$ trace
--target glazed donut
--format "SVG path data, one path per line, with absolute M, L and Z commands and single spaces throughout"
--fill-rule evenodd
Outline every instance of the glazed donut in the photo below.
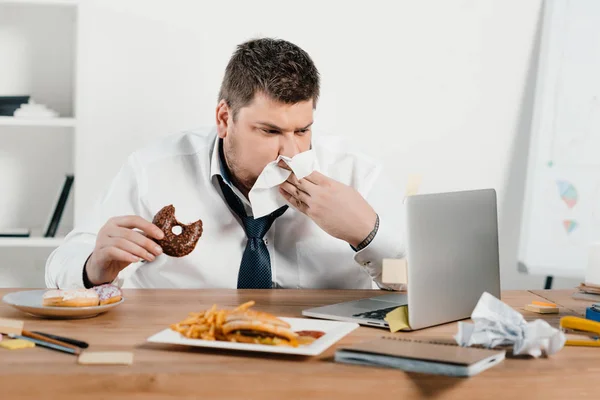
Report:
M 46 291 L 43 296 L 43 306 L 64 307 L 80 307 L 97 306 L 99 303 L 99 298 L 97 293 L 91 289 L 81 289 L 63 290 L 55 289 Z
M 93 290 L 98 294 L 99 300 L 99 305 L 105 305 L 115 303 L 122 299 L 122 292 L 118 287 L 111 284 L 105 284 L 93 287 Z
M 162 208 L 154 217 L 152 223 L 162 230 L 165 237 L 161 240 L 154 239 L 162 248 L 164 254 L 175 257 L 182 257 L 187 255 L 192 252 L 202 234 L 203 230 L 202 219 L 187 225 L 180 222 L 175 218 L 175 209 L 173 205 L 169 205 Z M 172 232 L 172 228 L 176 226 L 181 227 L 182 231 L 179 235 Z

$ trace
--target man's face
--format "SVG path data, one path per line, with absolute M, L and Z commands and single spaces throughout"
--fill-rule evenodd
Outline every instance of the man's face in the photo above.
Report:
M 280 155 L 292 157 L 299 153 L 309 150 L 311 145 L 311 126 L 313 122 L 313 101 L 311 100 L 291 105 L 277 102 L 259 92 L 250 104 L 240 109 L 234 123 L 232 114 L 223 100 L 217 108 L 217 120 L 219 137 L 223 139 L 225 157 L 235 183 L 241 191 L 247 194 L 266 165 L 274 160 Z

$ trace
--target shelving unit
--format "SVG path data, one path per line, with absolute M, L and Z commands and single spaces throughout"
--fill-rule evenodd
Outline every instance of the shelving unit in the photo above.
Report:
M 80 0 L 0 0 L 0 4 L 19 4 L 24 5 L 22 4 L 33 5 L 43 5 L 66 6 L 74 6 L 78 4 Z
M 5 116 L 0 116 L 0 126 L 25 126 L 48 127 L 67 127 L 74 128 L 76 120 L 72 118 L 20 118 Z
M 58 118 L 39 118 L 0 116 L 0 136 L 2 140 L 0 155 L 0 228 L 17 227 L 38 231 L 43 229 L 53 210 L 55 200 L 66 175 L 74 173 L 74 147 L 77 123 L 75 110 L 76 88 L 76 53 L 78 14 L 78 0 L 0 0 L 0 54 L 10 59 L 10 63 L 0 63 L 0 96 L 29 96 L 37 103 L 44 104 L 59 114 Z M 0 238 L 1 269 L 3 265 L 16 264 L 25 268 L 27 264 L 39 263 L 40 254 L 58 247 L 65 237 L 46 238 L 39 235 L 26 238 Z M 68 207 L 63 214 L 58 234 L 63 235 L 72 228 L 73 220 L 72 198 L 74 194 L 72 189 Z M 10 249 L 32 249 L 31 260 L 23 258 L 12 260 Z M 19 258 L 24 256 L 20 250 Z
M 20 247 L 37 248 L 55 248 L 59 246 L 65 238 L 61 237 L 47 238 L 43 237 L 28 237 L 24 238 L 0 238 L 0 248 L 6 247 L 7 248 L 16 248 Z

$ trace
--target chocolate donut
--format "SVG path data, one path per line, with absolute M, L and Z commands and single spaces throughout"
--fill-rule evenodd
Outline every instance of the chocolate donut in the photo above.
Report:
M 162 208 L 154 217 L 152 223 L 162 230 L 165 237 L 161 240 L 154 239 L 162 248 L 164 254 L 175 257 L 182 257 L 192 252 L 203 232 L 203 226 L 202 219 L 188 225 L 179 222 L 175 217 L 175 209 L 173 205 L 169 205 Z M 174 234 L 171 229 L 176 226 L 180 226 L 183 231 L 178 235 Z

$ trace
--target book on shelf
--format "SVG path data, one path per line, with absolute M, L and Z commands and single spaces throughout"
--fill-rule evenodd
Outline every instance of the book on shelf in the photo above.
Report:
M 68 198 L 70 194 L 73 185 L 74 179 L 74 175 L 66 175 L 62 188 L 59 192 L 54 204 L 53 211 L 46 225 L 44 233 L 44 237 L 55 237 L 58 228 L 66 206 Z
M 2 228 L 4 229 L 0 229 L 0 238 L 23 238 L 30 237 L 31 232 L 29 229 L 25 228 Z

